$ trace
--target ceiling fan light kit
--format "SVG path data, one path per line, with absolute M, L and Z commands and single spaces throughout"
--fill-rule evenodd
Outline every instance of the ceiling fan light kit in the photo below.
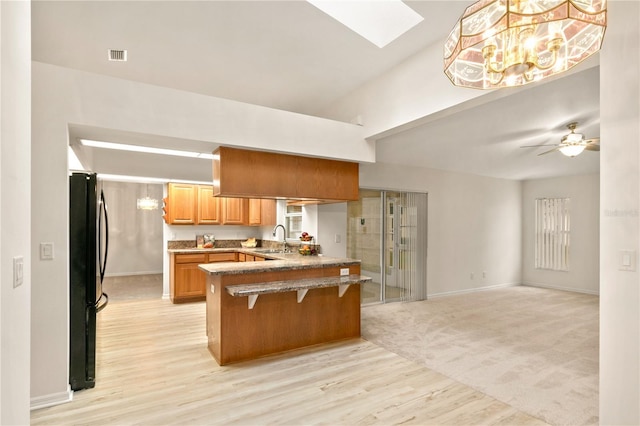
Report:
M 467 8 L 450 33 L 444 47 L 444 72 L 454 85 L 480 89 L 490 89 L 528 84 L 568 70 L 598 51 L 602 44 L 607 22 L 606 0 L 479 0 Z
M 523 146 L 523 148 L 536 148 L 544 146 L 555 146 L 555 148 L 540 153 L 539 156 L 559 151 L 564 155 L 568 157 L 574 157 L 580 154 L 585 150 L 594 151 L 600 151 L 599 138 L 585 139 L 583 134 L 574 132 L 578 124 L 577 122 L 572 122 L 567 125 L 567 127 L 570 131 L 570 133 L 562 137 L 559 144 L 549 145 L 548 144 L 538 145 Z

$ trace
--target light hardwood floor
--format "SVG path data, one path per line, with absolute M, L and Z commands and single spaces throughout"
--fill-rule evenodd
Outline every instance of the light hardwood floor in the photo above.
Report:
M 31 417 L 32 424 L 98 424 L 193 425 L 216 424 L 407 424 L 434 425 L 447 424 L 464 425 L 540 425 L 545 423 L 473 389 L 364 340 L 357 339 L 305 349 L 259 360 L 221 367 L 216 364 L 206 348 L 204 303 L 176 305 L 157 299 L 113 302 L 99 314 L 96 388 L 75 392 L 73 402 L 33 411 Z

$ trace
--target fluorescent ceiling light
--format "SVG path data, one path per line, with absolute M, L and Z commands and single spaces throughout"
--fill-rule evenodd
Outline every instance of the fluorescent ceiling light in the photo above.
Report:
M 102 180 L 121 182 L 148 183 L 146 184 L 162 184 L 171 182 L 174 183 L 199 184 L 200 185 L 212 185 L 212 181 L 204 181 L 186 180 L 176 179 L 160 178 L 139 176 L 123 175 L 110 174 L 98 173 L 98 178 Z
M 110 174 L 98 173 L 98 178 L 103 180 L 119 182 L 129 182 L 153 184 L 162 184 L 166 183 L 170 180 L 168 179 L 149 177 L 138 176 L 118 175 Z
M 80 139 L 81 144 L 85 146 L 98 148 L 120 150 L 138 152 L 186 157 L 208 159 L 210 160 L 214 158 L 213 154 L 193 152 L 144 146 L 132 145 L 90 140 Z
M 311 4 L 338 21 L 377 46 L 381 48 L 397 38 L 423 20 L 424 18 L 400 0 L 306 0 Z

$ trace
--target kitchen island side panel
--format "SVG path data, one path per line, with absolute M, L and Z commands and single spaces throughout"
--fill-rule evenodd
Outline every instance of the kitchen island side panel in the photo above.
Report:
M 296 291 L 260 295 L 253 309 L 248 309 L 248 297 L 236 297 L 229 295 L 225 289 L 227 285 L 246 284 L 307 278 L 332 277 L 341 275 L 339 267 L 282 271 L 251 274 L 209 276 L 209 283 L 213 284 L 214 292 L 211 292 L 211 285 L 207 290 L 207 325 L 209 348 L 217 362 L 222 365 L 327 342 L 360 337 L 360 285 L 351 285 L 341 298 L 338 287 L 333 287 L 310 289 L 302 301 L 298 304 Z M 349 269 L 351 274 L 360 274 L 360 265 L 351 265 Z

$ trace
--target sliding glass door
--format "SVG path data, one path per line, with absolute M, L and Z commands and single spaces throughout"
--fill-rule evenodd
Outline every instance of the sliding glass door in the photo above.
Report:
M 361 189 L 359 201 L 348 203 L 348 257 L 361 259 L 362 274 L 373 278 L 373 282 L 363 285 L 362 292 L 362 304 L 407 300 L 421 300 L 426 298 L 426 274 L 427 194 Z

